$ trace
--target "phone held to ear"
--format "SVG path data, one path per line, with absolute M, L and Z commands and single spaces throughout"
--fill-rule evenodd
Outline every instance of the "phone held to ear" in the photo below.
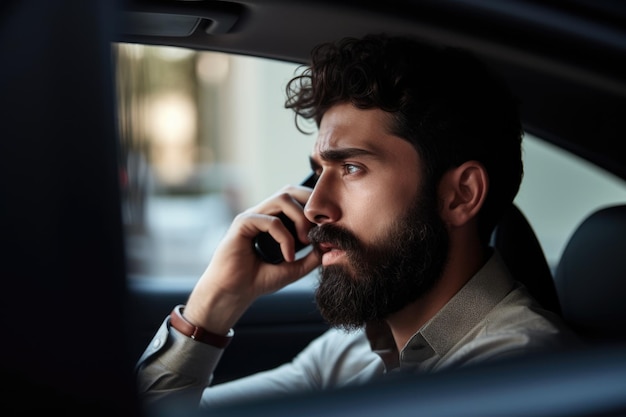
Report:
M 274 264 L 279 264 L 283 262 L 284 258 L 281 252 L 279 243 L 273 239 L 271 235 L 267 232 L 262 232 L 253 239 L 253 246 L 257 254 L 266 262 Z M 295 250 L 297 252 L 309 245 L 299 242 L 294 222 L 281 212 L 278 216 L 290 233 L 294 236 L 296 245 Z M 302 185 L 313 188 L 315 185 L 317 178 L 313 172 L 300 184 Z

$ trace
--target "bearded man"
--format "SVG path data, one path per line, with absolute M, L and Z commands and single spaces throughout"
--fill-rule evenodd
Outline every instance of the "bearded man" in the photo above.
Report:
M 180 395 L 204 408 L 249 399 L 365 383 L 395 371 L 432 372 L 561 346 L 571 335 L 556 316 L 541 308 L 521 284 L 514 281 L 497 251 L 489 246 L 489 238 L 497 222 L 516 196 L 523 174 L 521 151 L 522 132 L 515 101 L 508 89 L 468 53 L 452 48 L 426 46 L 407 38 L 372 35 L 323 44 L 313 49 L 309 68 L 289 82 L 286 107 L 293 109 L 297 118 L 314 120 L 319 132 L 309 161 L 316 180 L 314 187 L 289 186 L 236 217 L 210 263 L 183 306 L 178 306 L 168 316 L 137 365 L 140 391 L 148 403 Z M 257 297 L 283 288 L 318 267 L 321 279 L 316 294 L 318 308 L 332 328 L 311 343 L 290 363 L 231 382 L 210 386 L 210 378 L 233 332 L 232 327 Z M 279 243 L 284 263 L 267 263 L 254 252 L 252 241 L 261 233 L 267 233 Z M 295 257 L 296 239 L 313 245 L 314 250 L 302 257 Z M 278 216 L 282 213 L 295 224 L 296 238 Z

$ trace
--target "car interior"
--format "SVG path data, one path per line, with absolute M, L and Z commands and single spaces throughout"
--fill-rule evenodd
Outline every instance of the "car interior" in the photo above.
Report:
M 626 312 L 622 296 L 626 287 L 623 279 L 626 269 L 626 263 L 623 257 L 626 240 L 626 205 L 615 205 L 597 210 L 586 218 L 573 233 L 564 251 L 554 278 L 563 314 L 570 326 L 585 339 L 593 343 L 607 343 L 624 342 L 626 335 L 618 329 L 624 329 L 626 324 Z
M 116 56 L 113 45 L 150 45 L 262 58 L 296 64 L 306 63 L 310 49 L 319 42 L 374 32 L 409 34 L 429 42 L 452 44 L 471 50 L 506 80 L 522 103 L 521 115 L 525 132 L 615 178 L 620 191 L 579 218 L 566 236 L 562 251 L 546 257 L 546 241 L 539 240 L 547 226 L 568 215 L 568 208 L 541 224 L 517 200 L 495 229 L 491 239 L 514 275 L 548 309 L 562 316 L 586 343 L 586 348 L 414 378 L 400 378 L 369 386 L 290 397 L 280 401 L 256 401 L 214 411 L 214 415 L 235 416 L 393 415 L 456 416 L 626 416 L 626 280 L 626 152 L 622 152 L 626 130 L 626 8 L 622 2 L 505 0 L 500 2 L 451 0 L 423 1 L 203 0 L 60 0 L 13 0 L 0 5 L 0 125 L 2 256 L 2 327 L 4 331 L 2 375 L 7 383 L 2 402 L 7 415 L 40 415 L 54 410 L 69 415 L 146 415 L 136 394 L 133 370 L 135 362 L 173 306 L 185 303 L 196 277 L 134 278 L 130 253 L 133 243 L 122 211 L 127 197 L 119 179 L 124 167 L 119 98 L 116 94 Z M 257 300 L 236 326 L 236 336 L 219 363 L 214 383 L 221 383 L 286 362 L 328 327 L 313 304 L 313 277 Z M 201 415 L 187 403 L 160 410 L 159 416 Z M 567 188 L 585 200 L 584 184 L 567 178 L 557 191 Z M 547 184 L 560 174 L 554 172 L 539 178 Z
M 531 225 L 517 206 L 513 204 L 509 210 L 503 217 L 492 233 L 491 246 L 497 248 L 516 280 L 524 284 L 543 307 L 561 316 L 561 308 L 559 298 L 551 271 L 540 244 Z

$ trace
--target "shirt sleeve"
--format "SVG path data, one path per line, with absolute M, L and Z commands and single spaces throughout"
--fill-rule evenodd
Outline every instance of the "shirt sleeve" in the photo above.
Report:
M 384 372 L 384 365 L 379 356 L 373 353 L 363 332 L 348 334 L 336 329 L 330 329 L 314 340 L 291 361 L 271 370 L 260 372 L 246 377 L 216 385 L 205 389 L 202 395 L 201 408 L 208 408 L 226 406 L 246 400 L 269 399 L 300 392 L 308 392 L 367 382 Z
M 162 403 L 166 400 L 179 400 L 184 398 L 184 402 L 198 404 L 203 389 L 210 384 L 213 373 L 223 353 L 222 349 L 198 342 L 180 333 L 170 325 L 168 316 L 163 323 L 138 361 L 135 369 L 139 395 L 144 405 L 148 407 L 155 406 Z
M 139 361 L 136 368 L 140 395 L 145 406 L 149 408 L 157 407 L 162 411 L 164 407 L 187 408 L 200 406 L 205 409 L 236 404 L 242 401 L 273 398 L 293 393 L 314 391 L 369 381 L 384 371 L 383 361 L 371 349 L 363 332 L 349 334 L 333 329 L 327 331 L 313 341 L 291 361 L 273 369 L 257 373 L 235 380 L 211 386 L 212 376 L 224 350 L 188 338 L 169 326 L 169 319 L 166 319 Z M 254 356 L 254 348 L 250 347 L 250 354 Z

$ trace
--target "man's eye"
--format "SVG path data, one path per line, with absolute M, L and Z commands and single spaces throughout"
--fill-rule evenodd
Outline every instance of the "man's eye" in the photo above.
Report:
M 354 174 L 360 171 L 361 168 L 359 166 L 351 164 L 344 164 L 343 166 L 346 174 Z

